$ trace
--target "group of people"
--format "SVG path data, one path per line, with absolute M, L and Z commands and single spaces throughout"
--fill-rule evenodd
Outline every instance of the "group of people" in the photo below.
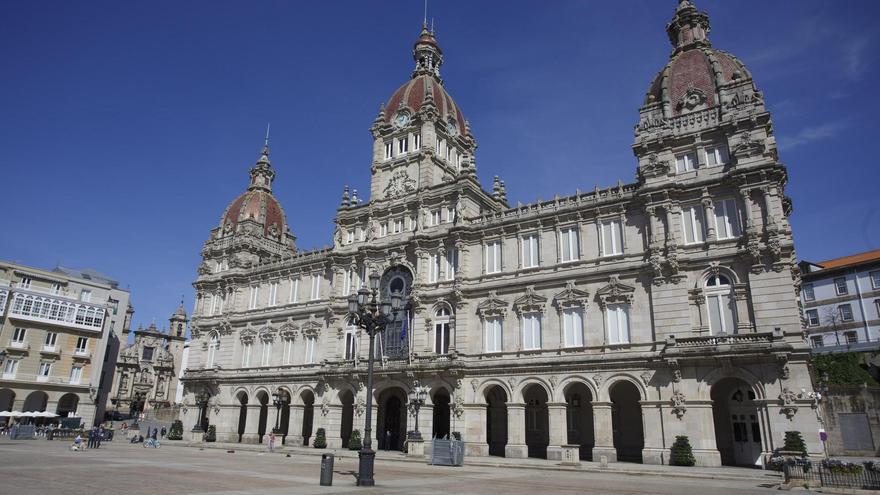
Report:
M 85 448 L 91 449 L 96 448 L 100 448 L 102 441 L 107 440 L 112 440 L 112 435 L 113 431 L 105 429 L 102 425 L 98 427 L 94 427 L 88 431 L 85 446 L 83 446 L 83 438 L 82 434 L 78 434 L 75 438 L 71 450 L 77 451 L 82 450 Z
M 159 447 L 159 438 L 164 439 L 167 433 L 167 429 L 163 426 L 160 431 L 159 427 L 153 428 L 148 428 L 146 438 L 141 435 L 135 435 L 131 437 L 130 443 L 143 443 L 145 447 L 151 446 L 154 447 Z

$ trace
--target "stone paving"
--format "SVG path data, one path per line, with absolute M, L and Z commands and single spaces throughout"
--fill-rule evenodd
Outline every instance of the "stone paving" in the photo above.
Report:
M 318 486 L 320 457 L 295 453 L 290 456 L 241 450 L 231 454 L 222 449 L 206 449 L 163 446 L 157 450 L 121 443 L 105 443 L 101 449 L 71 452 L 68 441 L 0 441 L 0 494 L 151 494 L 292 494 L 370 493 L 415 495 L 440 493 L 509 495 L 542 493 L 617 494 L 721 494 L 736 493 L 740 495 L 768 493 L 775 489 L 775 481 L 760 482 L 755 479 L 699 479 L 662 476 L 546 469 L 516 469 L 490 466 L 436 467 L 414 462 L 401 462 L 380 458 L 376 464 L 376 487 L 368 489 L 353 486 L 358 457 L 354 453 L 337 457 L 333 487 Z

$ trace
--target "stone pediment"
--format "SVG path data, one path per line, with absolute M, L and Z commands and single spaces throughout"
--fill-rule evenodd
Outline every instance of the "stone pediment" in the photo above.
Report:
M 290 340 L 295 339 L 299 331 L 298 329 L 292 322 L 288 321 L 281 325 L 279 330 L 279 334 L 283 339 Z
M 516 312 L 520 315 L 524 313 L 543 313 L 548 299 L 547 298 L 536 293 L 533 286 L 528 286 L 526 289 L 526 294 L 516 299 L 513 304 Z
M 583 290 L 577 289 L 573 281 L 568 281 L 565 288 L 560 292 L 553 296 L 553 305 L 560 311 L 566 308 L 577 307 L 585 309 L 588 303 L 589 293 Z
M 496 316 L 504 317 L 506 314 L 508 303 L 498 297 L 496 291 L 491 291 L 486 299 L 480 302 L 477 306 L 477 312 L 481 319 Z
M 258 334 L 259 339 L 264 342 L 270 342 L 274 340 L 278 332 L 275 328 L 267 325 L 259 329 Z
M 301 330 L 304 336 L 310 337 L 314 337 L 318 336 L 323 328 L 323 326 L 320 321 L 313 316 L 315 315 L 311 315 L 308 321 L 307 321 L 302 325 Z
M 635 289 L 634 287 L 622 283 L 617 275 L 612 275 L 608 284 L 600 289 L 596 294 L 603 308 L 610 304 L 631 304 Z
M 257 335 L 257 332 L 249 327 L 247 327 L 240 332 L 240 340 L 244 343 L 252 343 L 255 339 Z

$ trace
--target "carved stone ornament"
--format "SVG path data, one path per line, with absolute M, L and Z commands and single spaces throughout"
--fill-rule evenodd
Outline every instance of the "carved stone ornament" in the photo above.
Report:
M 547 300 L 547 298 L 536 293 L 533 286 L 527 286 L 524 295 L 516 299 L 513 304 L 517 313 L 521 315 L 525 313 L 543 313 Z
M 383 191 L 386 199 L 395 199 L 416 190 L 416 182 L 414 179 L 410 178 L 406 170 L 399 170 L 393 174 Z
M 631 286 L 621 283 L 617 275 L 612 275 L 607 285 L 597 291 L 597 296 L 603 309 L 609 304 L 620 303 L 631 304 L 635 288 Z
M 601 386 L 604 381 L 605 377 L 600 373 L 595 373 L 592 377 L 593 380 L 596 385 L 597 388 Z
M 705 108 L 707 101 L 707 96 L 703 91 L 695 87 L 690 86 L 678 103 L 678 108 L 683 111 L 693 111 L 699 109 Z
M 511 391 L 515 390 L 518 380 L 516 377 L 509 377 L 507 381 Z
M 556 389 L 556 387 L 558 383 L 558 377 L 555 375 L 553 375 L 549 377 L 549 382 L 551 386 L 551 391 Z
M 589 297 L 589 292 L 575 288 L 575 282 L 570 280 L 566 282 L 565 289 L 553 296 L 553 303 L 559 312 L 567 308 L 577 308 L 586 309 Z
M 457 394 L 454 400 L 450 406 L 451 411 L 453 415 L 456 419 L 461 419 L 464 413 L 464 401 L 463 397 L 459 394 Z
M 476 393 L 479 383 L 480 382 L 476 379 L 471 379 L 470 382 L 470 384 L 474 393 Z
M 507 308 L 507 302 L 499 298 L 498 297 L 496 291 L 491 291 L 486 299 L 480 302 L 477 307 L 477 312 L 482 320 L 489 317 L 498 316 L 503 318 L 506 314 Z
M 677 391 L 671 396 L 672 412 L 680 421 L 686 412 L 687 408 L 685 404 L 686 402 L 686 397 L 681 391 Z
M 656 153 L 651 153 L 648 158 L 648 162 L 641 170 L 642 175 L 649 178 L 653 178 L 668 175 L 671 169 L 670 163 L 667 161 L 660 161 Z
M 241 331 L 240 335 L 240 339 L 242 343 L 247 344 L 253 343 L 257 334 L 254 330 L 248 327 Z
M 652 370 L 647 370 L 640 374 L 640 377 L 644 385 L 647 386 L 650 382 L 655 372 Z
M 766 147 L 765 140 L 753 139 L 750 132 L 747 130 L 743 130 L 739 136 L 739 142 L 733 149 L 733 156 L 740 157 L 761 156 L 765 151 Z
M 796 404 L 797 395 L 785 386 L 778 397 L 782 405 L 780 410 L 790 421 L 795 416 L 798 408 Z
M 321 406 L 321 415 L 326 417 L 329 413 L 331 408 L 330 405 L 329 399 L 325 399 L 322 403 Z
M 365 402 L 363 398 L 359 397 L 355 402 L 354 407 L 354 414 L 358 417 L 362 416 L 366 410 L 366 406 Z

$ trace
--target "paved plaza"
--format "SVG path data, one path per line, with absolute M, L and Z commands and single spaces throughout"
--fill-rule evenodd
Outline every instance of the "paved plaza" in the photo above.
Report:
M 772 476 L 762 483 L 760 474 L 737 481 L 732 479 L 707 479 L 548 469 L 518 469 L 492 466 L 434 467 L 419 463 L 380 459 L 376 463 L 376 487 L 365 489 L 354 486 L 354 473 L 357 468 L 357 455 L 344 455 L 336 461 L 333 487 L 318 486 L 320 457 L 295 453 L 290 456 L 240 450 L 230 454 L 222 449 L 200 449 L 165 445 L 159 449 L 147 449 L 137 445 L 106 443 L 98 450 L 70 452 L 68 441 L 0 441 L 0 493 L 17 495 L 55 493 L 68 495 L 81 494 L 255 494 L 404 493 L 409 495 L 443 493 L 468 494 L 523 494 L 546 493 L 613 494 L 747 494 L 770 493 L 774 490 Z

